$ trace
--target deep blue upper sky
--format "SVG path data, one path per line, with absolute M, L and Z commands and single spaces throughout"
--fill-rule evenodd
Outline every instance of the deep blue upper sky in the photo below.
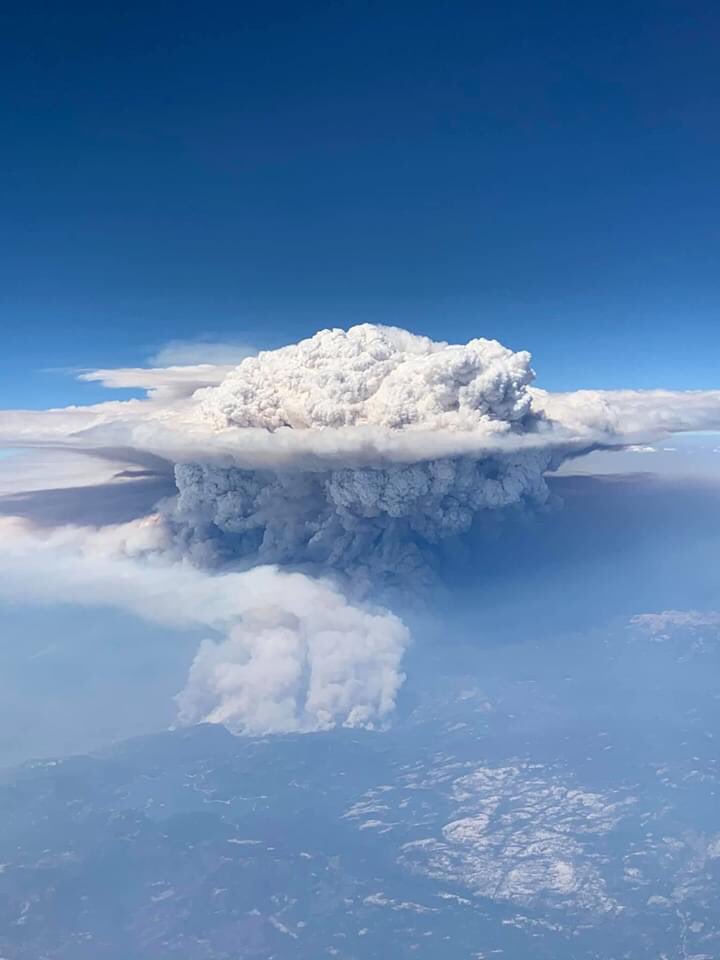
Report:
M 165 340 L 203 335 L 273 346 L 323 327 L 362 321 L 392 322 L 450 340 L 485 334 L 533 351 L 543 386 L 716 386 L 720 331 L 720 68 L 720 6 L 709 2 L 447 2 L 218 2 L 76 3 L 5 6 L 0 21 L 0 101 L 2 105 L 0 299 L 3 334 L 0 403 L 37 406 L 94 396 L 93 391 L 42 369 L 139 362 Z

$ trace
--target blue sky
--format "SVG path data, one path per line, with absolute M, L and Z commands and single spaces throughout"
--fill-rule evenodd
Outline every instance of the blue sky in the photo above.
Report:
M 183 736 L 150 742 L 153 772 L 141 802 L 112 767 L 113 809 L 74 802 L 66 787 L 85 768 L 100 798 L 102 761 L 77 761 L 49 781 L 39 766 L 20 776 L 33 820 L 29 847 L 7 831 L 0 943 L 17 943 L 24 958 L 107 948 L 134 956 L 193 942 L 206 957 L 233 940 L 309 956 L 305 880 L 310 870 L 322 897 L 338 851 L 344 876 L 338 937 L 372 931 L 357 954 L 407 956 L 433 955 L 431 934 L 453 928 L 452 899 L 466 880 L 484 944 L 528 942 L 532 956 L 621 956 L 648 956 L 659 935 L 668 956 L 716 956 L 719 846 L 717 821 L 720 636 L 720 389 L 693 394 L 530 394 L 526 358 L 490 348 L 428 351 L 411 338 L 372 329 L 248 363 L 239 377 L 204 371 L 216 388 L 195 394 L 196 374 L 113 372 L 152 391 L 146 402 L 88 410 L 17 412 L 114 396 L 78 373 L 199 355 L 283 345 L 330 326 L 385 322 L 456 343 L 487 336 L 533 353 L 541 387 L 719 388 L 720 6 L 696 0 L 426 2 L 422 0 L 39 2 L 0 10 L 0 325 L 0 672 L 0 768 L 36 756 L 67 755 L 170 726 L 210 722 L 259 740 L 222 770 L 260 772 L 271 734 L 307 733 L 276 748 L 292 759 L 288 794 L 271 764 L 267 788 L 229 795 L 207 759 L 161 770 L 165 743 L 186 756 Z M 240 881 L 211 860 L 229 842 L 276 834 L 280 843 L 243 854 Z M 295 824 L 317 807 L 331 846 L 294 844 Z M 60 819 L 46 818 L 36 790 L 57 781 Z M 116 854 L 137 826 L 151 854 Z M 336 842 L 356 811 L 365 819 L 344 854 Z M 183 847 L 178 870 L 155 841 L 166 834 Z M 324 943 L 334 939 L 332 903 L 318 915 Z M 364 728 L 373 732 L 377 753 L 355 752 Z M 203 862 L 189 884 L 193 843 Z M 387 866 L 394 898 L 376 880 Z M 329 819 L 328 795 L 346 800 Z M 78 826 L 90 845 L 68 845 Z
M 154 3 L 150 5 L 38 4 L 3 12 L 0 47 L 3 136 L 0 243 L 1 404 L 35 406 L 91 399 L 98 389 L 47 369 L 138 363 L 167 340 L 200 336 L 274 346 L 329 325 L 387 321 L 450 340 L 486 335 L 534 352 L 540 383 L 552 388 L 640 386 L 713 387 L 720 339 L 720 295 L 717 274 L 720 137 L 717 115 L 720 86 L 716 47 L 720 10 L 700 2 L 551 3 L 249 3 Z

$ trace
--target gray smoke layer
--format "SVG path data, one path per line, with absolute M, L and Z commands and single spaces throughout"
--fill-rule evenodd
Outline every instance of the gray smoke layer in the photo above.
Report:
M 404 576 L 426 566 L 433 543 L 468 531 L 478 513 L 519 507 L 542 508 L 549 496 L 543 473 L 553 465 L 554 456 L 546 450 L 476 461 L 467 458 L 445 459 L 379 468 L 343 469 L 312 473 L 254 471 L 197 463 L 177 465 L 175 475 L 179 494 L 171 510 L 171 521 L 179 540 L 197 564 L 214 566 L 227 560 L 243 558 L 253 563 L 316 564 L 349 573 L 365 572 L 372 577 Z

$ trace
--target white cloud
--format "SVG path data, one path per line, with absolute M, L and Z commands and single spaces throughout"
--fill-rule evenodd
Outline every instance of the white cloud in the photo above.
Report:
M 237 365 L 244 359 L 257 353 L 255 348 L 247 344 L 197 339 L 186 340 L 180 339 L 173 339 L 165 344 L 150 357 L 149 362 L 152 366 L 160 367 L 194 365 L 201 364 L 205 365 L 209 364 L 218 366 Z
M 98 382 L 110 389 L 143 389 L 154 399 L 169 402 L 175 399 L 190 396 L 198 389 L 220 384 L 243 359 L 254 356 L 257 351 L 246 345 L 196 340 L 172 340 L 166 344 L 150 358 L 148 366 L 121 368 L 108 368 L 85 371 L 78 374 L 78 379 L 89 382 Z
M 141 389 L 146 391 L 152 399 L 167 401 L 190 396 L 198 389 L 220 383 L 234 367 L 230 365 L 197 364 L 189 366 L 145 367 L 102 369 L 84 372 L 77 378 L 87 382 L 98 382 L 109 389 Z
M 697 632 L 709 629 L 716 630 L 720 629 L 720 612 L 712 611 L 682 610 L 667 610 L 659 612 L 638 614 L 630 618 L 630 625 L 638 628 L 654 637 L 660 638 L 668 635 L 677 630 L 686 630 L 692 632 Z
M 562 424 L 571 434 L 594 436 L 601 442 L 612 444 L 614 437 L 617 443 L 642 443 L 671 434 L 720 429 L 720 390 L 672 391 L 655 389 L 651 390 L 580 390 L 570 393 L 551 393 L 534 389 L 533 405 L 553 421 Z

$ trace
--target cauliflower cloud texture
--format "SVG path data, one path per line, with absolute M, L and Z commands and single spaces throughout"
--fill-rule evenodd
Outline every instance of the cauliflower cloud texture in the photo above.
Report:
M 216 387 L 204 391 L 201 414 L 220 426 L 305 429 L 365 425 L 375 425 L 394 430 L 418 427 L 437 429 L 471 429 L 480 423 L 519 424 L 530 414 L 531 398 L 527 388 L 534 377 L 528 352 L 513 352 L 494 340 L 475 339 L 464 345 L 449 345 L 396 328 L 365 324 L 345 330 L 324 330 L 299 343 L 246 359 Z
M 549 497 L 543 474 L 559 460 L 557 451 L 547 446 L 534 449 L 439 458 L 428 456 L 411 463 L 382 463 L 309 470 L 286 463 L 278 470 L 252 470 L 206 462 L 181 463 L 175 469 L 178 497 L 171 512 L 178 534 L 198 560 L 251 556 L 262 562 L 317 563 L 348 571 L 367 570 L 370 574 L 403 573 L 422 567 L 427 545 L 468 530 L 477 512 L 503 509 L 525 503 L 541 506 Z M 221 430 L 263 429 L 267 431 L 321 432 L 335 428 L 371 427 L 390 436 L 407 432 L 487 431 L 521 436 L 535 431 L 544 418 L 532 410 L 530 355 L 524 352 L 515 353 L 495 341 L 479 339 L 462 346 L 434 342 L 399 329 L 364 325 L 347 330 L 326 330 L 303 342 L 246 359 L 216 387 L 200 391 L 199 415 Z

